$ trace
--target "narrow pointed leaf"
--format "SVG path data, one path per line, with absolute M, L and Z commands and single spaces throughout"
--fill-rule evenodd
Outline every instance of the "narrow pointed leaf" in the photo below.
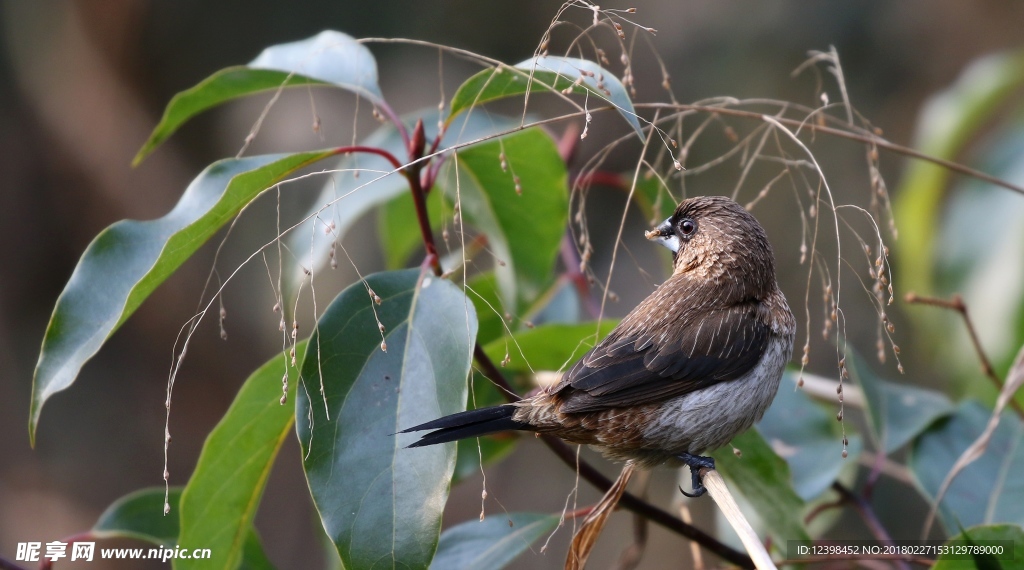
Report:
M 1024 524 L 1024 481 L 1018 475 L 1024 468 L 1024 423 L 1012 413 L 1005 412 L 984 453 L 960 472 L 953 481 L 939 506 L 939 514 L 946 528 L 950 530 L 980 524 L 1003 523 Z M 973 443 L 984 430 L 992 411 L 973 401 L 967 401 L 960 405 L 953 415 L 936 423 L 915 441 L 908 464 L 920 487 L 928 498 L 933 501 L 947 473 L 966 448 Z
M 616 76 L 595 62 L 576 58 L 553 56 L 544 56 L 523 61 L 511 69 L 505 66 L 485 70 L 476 74 L 463 83 L 452 98 L 449 120 L 465 110 L 493 100 L 535 92 L 555 91 L 562 92 L 568 89 L 577 94 L 588 93 L 590 108 L 610 104 L 614 106 L 643 140 L 644 134 L 628 92 Z M 580 84 L 574 83 L 582 77 Z
M 405 267 L 413 253 L 424 248 L 422 235 L 418 222 L 414 202 L 409 192 L 404 192 L 385 204 L 379 209 L 377 220 L 378 235 L 388 269 L 400 269 Z M 445 221 L 442 215 L 442 208 L 451 217 L 451 204 L 444 204 L 444 194 L 440 192 L 431 192 L 427 197 L 427 208 L 432 230 L 437 230 Z M 459 243 L 451 243 L 453 247 L 458 248 Z
M 417 434 L 395 434 L 400 430 L 465 409 L 468 376 L 476 330 L 475 308 L 455 285 L 430 275 L 421 278 L 419 269 L 371 275 L 365 282 L 382 301 L 375 306 L 360 282 L 348 288 L 337 297 L 320 318 L 301 368 L 304 385 L 297 390 L 297 428 L 309 487 L 326 532 L 336 546 L 345 566 L 351 568 L 427 568 L 436 548 L 444 506 L 455 461 L 455 444 L 406 449 Z M 382 352 L 378 320 L 385 328 L 386 352 Z
M 712 453 L 718 470 L 753 507 L 765 525 L 767 531 L 780 545 L 788 540 L 810 540 L 803 522 L 804 501 L 793 491 L 789 468 L 784 460 L 778 456 L 756 430 L 750 430 L 732 439 L 732 444 L 743 453 L 738 458 L 728 446 Z
M 618 319 L 604 319 L 600 323 L 594 322 L 575 324 L 563 324 L 553 323 L 519 331 L 507 338 L 500 338 L 491 342 L 485 347 L 485 351 L 493 361 L 500 362 L 505 359 L 506 349 L 509 359 L 505 367 L 509 371 L 517 372 L 566 370 L 570 367 L 618 324 Z
M 111 504 L 101 515 L 91 530 L 91 534 L 99 539 L 120 538 L 129 538 L 143 541 L 170 549 L 180 546 L 190 551 L 196 548 L 210 548 L 205 541 L 190 542 L 182 541 L 179 537 L 179 503 L 183 489 L 179 487 L 171 488 L 168 500 L 172 510 L 164 516 L 164 487 L 153 487 L 130 493 Z M 259 570 L 267 570 L 273 568 L 263 549 L 259 536 L 250 524 L 245 531 L 245 551 L 239 567 L 244 569 Z
M 225 415 L 207 439 L 195 470 L 181 498 L 181 524 L 180 543 L 185 544 L 201 544 L 212 550 L 212 559 L 198 560 L 185 559 L 176 562 L 176 568 L 235 568 L 244 557 L 246 542 L 270 472 L 282 444 L 291 431 L 294 415 L 293 401 L 298 381 L 298 369 L 289 365 L 290 356 L 282 354 L 272 359 L 252 374 L 242 387 Z M 287 370 L 289 378 L 289 402 L 285 405 L 279 401 L 282 395 L 282 378 Z M 296 359 L 301 362 L 305 352 L 306 342 L 296 345 Z
M 487 235 L 489 248 L 497 259 L 495 270 L 503 303 L 518 312 L 554 282 L 554 264 L 568 219 L 568 204 L 567 171 L 551 138 L 539 129 L 533 128 L 464 149 L 457 154 L 457 165 L 449 163 L 445 175 L 439 179 L 450 201 L 461 204 L 461 212 L 468 222 Z M 504 153 L 507 170 L 501 167 L 501 154 Z M 518 177 L 521 194 L 516 191 L 515 177 Z
M 92 529 L 92 533 L 98 537 L 107 538 L 121 537 L 139 539 L 153 544 L 173 546 L 179 534 L 179 523 L 178 506 L 183 489 L 179 487 L 171 488 L 168 498 L 171 510 L 165 517 L 164 513 L 165 489 L 161 487 L 153 487 L 133 492 L 118 499 L 107 508 L 100 516 Z
M 529 548 L 534 542 L 554 529 L 560 520 L 558 515 L 527 513 L 491 514 L 484 521 L 472 520 L 447 529 L 441 536 L 436 556 L 429 567 L 433 570 L 462 570 L 485 569 L 500 570 Z
M 139 163 L 182 125 L 197 114 L 228 101 L 255 93 L 289 87 L 312 85 L 327 85 L 349 90 L 375 103 L 384 100 L 379 87 L 376 60 L 367 48 L 346 34 L 327 30 L 309 39 L 268 47 L 248 65 L 231 67 L 218 71 L 195 86 L 174 96 L 168 105 L 161 120 L 133 160 L 134 166 Z
M 112 225 L 99 234 L 87 248 L 57 302 L 44 338 L 35 372 L 30 409 L 29 434 L 33 442 L 41 408 L 49 397 L 71 385 L 82 367 L 152 292 L 218 230 L 264 190 L 296 170 L 333 154 L 332 150 L 286 155 L 268 155 L 218 161 L 205 169 L 188 187 L 173 210 L 161 219 L 146 221 L 123 220 Z

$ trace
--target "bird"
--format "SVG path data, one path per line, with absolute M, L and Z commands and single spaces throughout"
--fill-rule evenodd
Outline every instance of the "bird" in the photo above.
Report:
M 744 207 L 724 196 L 701 196 L 682 200 L 671 216 L 644 236 L 672 250 L 672 274 L 552 385 L 514 403 L 464 411 L 405 429 L 401 433 L 431 430 L 407 447 L 420 447 L 505 431 L 525 431 L 554 435 L 570 443 L 591 445 L 613 461 L 631 462 L 642 470 L 662 465 L 690 467 L 692 492 L 680 491 L 693 498 L 705 493 L 700 468 L 715 469 L 714 459 L 700 454 L 723 446 L 762 418 L 774 398 L 792 351 L 797 323 L 777 283 L 773 250 L 763 227 Z

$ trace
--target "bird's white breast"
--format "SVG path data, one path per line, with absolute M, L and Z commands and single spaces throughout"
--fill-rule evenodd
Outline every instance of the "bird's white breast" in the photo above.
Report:
M 683 395 L 666 402 L 644 432 L 645 445 L 664 450 L 674 450 L 697 454 L 720 447 L 761 419 L 776 394 L 783 370 L 792 353 L 792 336 L 772 334 L 760 362 L 746 375 Z

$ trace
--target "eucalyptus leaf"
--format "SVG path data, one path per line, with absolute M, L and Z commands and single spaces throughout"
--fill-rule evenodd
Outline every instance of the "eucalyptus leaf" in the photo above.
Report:
M 794 491 L 790 482 L 790 470 L 785 461 L 774 452 L 772 448 L 756 430 L 749 430 L 733 439 L 731 445 L 741 451 L 738 457 L 729 446 L 719 449 L 711 454 L 716 461 L 716 468 L 750 504 L 764 523 L 767 531 L 777 543 L 784 544 L 789 540 L 810 540 L 803 523 L 804 502 Z
M 502 304 L 498 288 L 497 279 L 493 271 L 488 271 L 472 277 L 466 283 L 467 295 L 473 302 L 477 312 L 479 325 L 478 336 L 478 342 L 483 346 L 506 334 L 506 326 L 512 327 L 516 323 L 505 323 L 505 309 Z
M 294 400 L 299 371 L 290 365 L 290 355 L 281 354 L 263 365 L 246 380 L 228 411 L 207 438 L 195 470 L 181 498 L 181 524 L 180 543 L 185 544 L 201 544 L 212 551 L 212 559 L 183 559 L 174 563 L 177 568 L 203 567 L 233 569 L 243 559 L 249 533 L 272 467 L 282 444 L 291 430 L 294 419 L 294 406 L 278 401 L 282 396 L 282 377 L 287 373 L 290 379 L 288 397 Z M 301 342 L 295 348 L 297 361 L 303 360 L 307 343 Z
M 121 220 L 102 231 L 87 248 L 57 301 L 45 334 L 34 376 L 28 433 L 33 444 L 41 408 L 53 394 L 69 387 L 75 380 L 81 368 L 152 292 L 216 232 L 262 192 L 298 169 L 334 154 L 335 149 L 294 154 L 270 155 L 221 160 L 207 167 L 188 187 L 173 210 L 161 219 L 146 221 Z
M 449 120 L 466 110 L 490 101 L 537 91 L 571 92 L 577 94 L 585 94 L 596 99 L 588 101 L 588 107 L 593 108 L 609 102 L 621 114 L 635 131 L 641 140 L 645 139 L 642 128 L 628 92 L 616 76 L 595 62 L 577 58 L 554 56 L 542 56 L 521 62 L 512 68 L 502 66 L 481 71 L 465 81 L 453 95 Z
M 901 448 L 938 419 L 952 413 L 954 409 L 953 403 L 944 394 L 919 387 L 883 381 L 872 372 L 866 362 L 852 351 L 846 351 L 847 365 L 852 381 L 861 387 L 865 395 L 871 432 L 876 442 L 885 453 L 889 454 Z
M 1006 412 L 1001 416 L 1000 421 L 984 453 L 955 477 L 939 506 L 939 516 L 948 530 L 982 524 L 1005 523 L 1024 524 L 1024 480 L 1018 476 L 1024 466 L 1024 423 L 1012 413 Z M 933 502 L 942 482 L 955 462 L 967 447 L 973 443 L 985 428 L 991 415 L 991 410 L 974 401 L 966 401 L 958 406 L 954 414 L 936 423 L 915 440 L 908 464 L 923 493 Z
M 260 92 L 291 87 L 315 85 L 334 86 L 354 92 L 376 104 L 384 101 L 379 86 L 375 59 L 367 48 L 349 36 L 340 32 L 326 30 L 308 39 L 269 47 L 246 66 L 235 66 L 220 70 L 193 87 L 174 96 L 169 103 L 161 120 L 132 161 L 136 166 L 187 121 L 199 113 L 231 100 Z
M 484 350 L 493 361 L 500 362 L 504 360 L 507 349 L 508 361 L 503 368 L 513 372 L 548 371 L 564 370 L 572 365 L 618 324 L 617 319 L 604 319 L 600 323 L 590 322 L 575 324 L 561 324 L 555 323 L 542 325 L 516 332 L 509 339 L 501 338 L 493 341 L 485 346 Z
M 472 520 L 448 529 L 442 533 L 436 555 L 430 566 L 431 570 L 469 570 L 482 569 L 497 570 L 504 567 L 518 556 L 530 548 L 531 544 L 550 532 L 558 525 L 559 515 L 524 513 L 504 514 L 493 514 L 481 521 Z
M 168 514 L 164 516 L 165 487 L 152 487 L 135 491 L 116 500 L 102 513 L 92 528 L 92 534 L 102 538 L 133 538 L 155 544 L 173 547 L 179 535 L 179 520 L 178 507 L 183 488 L 172 486 L 166 499 L 171 508 Z
M 495 272 L 502 300 L 506 307 L 524 308 L 555 281 L 554 266 L 563 234 L 568 221 L 568 173 L 552 139 L 540 129 L 531 128 L 461 150 L 439 178 L 449 200 L 461 206 L 462 216 L 474 227 L 486 234 L 489 248 L 496 258 Z
M 410 192 L 401 192 L 378 209 L 377 224 L 379 241 L 383 251 L 387 268 L 392 270 L 404 268 L 414 252 L 424 247 L 422 233 L 419 225 L 414 202 Z M 428 215 L 432 230 L 436 232 L 444 223 L 443 212 L 447 211 L 450 218 L 451 206 L 445 204 L 443 192 L 430 192 L 426 201 Z M 458 247 L 459 243 L 455 242 L 450 245 Z
M 432 558 L 440 531 L 441 517 L 455 463 L 455 444 L 406 449 L 417 434 L 395 434 L 401 430 L 466 408 L 467 382 L 476 331 L 476 312 L 459 288 L 447 281 L 412 270 L 374 274 L 344 290 L 321 315 L 302 366 L 302 382 L 296 400 L 297 428 L 308 484 L 324 528 L 336 546 L 346 568 L 368 568 L 385 563 L 390 567 L 426 568 Z M 381 299 L 378 306 L 368 294 L 367 287 Z M 387 352 L 381 349 L 383 335 Z
M 164 515 L 165 488 L 161 487 L 152 487 L 133 492 L 112 503 L 101 515 L 91 530 L 91 534 L 99 539 L 127 538 L 140 540 L 172 550 L 179 546 L 191 549 L 208 547 L 204 540 L 192 543 L 184 542 L 179 539 L 179 503 L 183 489 L 175 486 L 170 489 L 167 501 L 171 508 L 168 514 Z M 235 567 L 251 570 L 268 570 L 273 568 L 263 549 L 259 536 L 250 524 L 246 529 L 244 537 L 245 545 L 243 558 Z

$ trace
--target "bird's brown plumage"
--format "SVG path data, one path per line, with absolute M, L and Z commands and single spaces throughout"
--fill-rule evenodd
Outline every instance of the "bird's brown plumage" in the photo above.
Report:
M 523 429 L 552 433 L 571 442 L 594 445 L 614 459 L 635 461 L 643 467 L 658 464 L 683 453 L 696 454 L 725 443 L 759 419 L 773 399 L 784 366 L 791 354 L 796 323 L 776 282 L 773 252 L 761 224 L 737 203 L 725 197 L 699 197 L 682 201 L 671 218 L 647 237 L 665 240 L 675 247 L 673 274 L 621 321 L 613 331 L 565 373 L 559 383 L 510 407 L 501 429 Z M 443 427 L 433 422 L 413 429 Z

